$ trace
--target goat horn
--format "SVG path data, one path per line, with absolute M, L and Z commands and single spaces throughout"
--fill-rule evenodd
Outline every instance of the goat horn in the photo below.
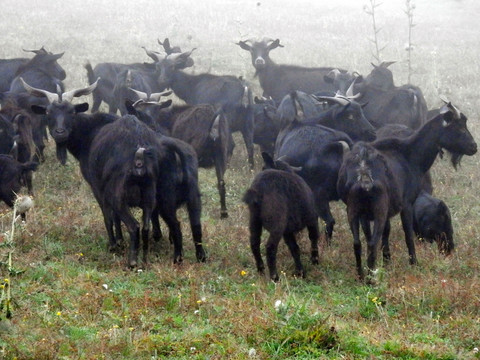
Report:
M 386 68 L 395 63 L 397 62 L 395 61 L 383 61 L 377 66 Z
M 145 51 L 147 55 L 148 56 L 154 60 L 154 61 L 159 62 L 161 59 L 159 55 L 161 55 L 161 53 L 155 51 L 149 50 L 146 47 L 142 46 L 142 47 Z
M 360 92 L 354 95 L 353 92 L 354 85 L 356 81 L 357 78 L 354 78 L 354 79 L 347 90 L 345 94 L 348 99 L 353 99 L 353 100 L 358 98 L 362 95 L 361 94 Z
M 348 98 L 341 96 L 338 94 L 337 93 L 334 97 L 326 96 L 318 96 L 312 95 L 312 97 L 319 101 L 321 101 L 334 102 L 339 104 L 345 106 L 351 103 L 351 102 Z
M 23 86 L 28 93 L 35 96 L 40 97 L 46 97 L 50 104 L 56 101 L 58 102 L 59 100 L 59 95 L 42 89 L 35 88 L 31 86 L 24 81 L 22 77 L 20 77 L 20 80 Z
M 182 56 L 183 57 L 189 57 L 191 54 L 196 48 L 194 48 L 191 50 L 186 52 L 180 53 L 175 53 L 167 55 L 167 58 L 172 60 L 172 61 L 176 62 L 178 58 Z
M 155 102 L 159 102 L 162 96 L 164 96 L 165 97 L 170 95 L 174 92 L 171 90 L 167 90 L 159 93 L 152 93 L 149 98 L 150 100 Z
M 136 94 L 139 99 L 144 100 L 148 100 L 148 94 L 144 92 L 137 90 L 134 89 L 129 87 L 128 89 L 132 91 Z
M 74 97 L 78 97 L 86 95 L 88 95 L 94 91 L 97 86 L 98 82 L 101 78 L 99 76 L 96 81 L 92 84 L 87 87 L 78 89 L 76 89 L 66 92 L 62 94 L 62 100 L 65 101 L 70 102 L 72 101 Z

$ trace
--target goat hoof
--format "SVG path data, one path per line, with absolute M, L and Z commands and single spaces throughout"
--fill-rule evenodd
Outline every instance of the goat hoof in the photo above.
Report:
M 196 253 L 196 257 L 198 262 L 205 262 L 206 260 L 206 255 L 202 247 L 201 249 L 197 250 Z
M 316 256 L 312 256 L 311 260 L 312 264 L 317 265 L 319 264 L 319 258 L 317 254 Z
M 174 258 L 174 264 L 181 264 L 183 262 L 183 258 L 182 256 L 178 256 Z
M 129 268 L 132 269 L 136 268 L 137 266 L 138 265 L 136 260 L 130 260 L 129 263 Z
M 228 218 L 229 216 L 227 211 L 221 211 L 221 215 L 220 218 L 223 219 Z

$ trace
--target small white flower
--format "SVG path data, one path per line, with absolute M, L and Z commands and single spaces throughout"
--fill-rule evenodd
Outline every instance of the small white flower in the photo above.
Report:
M 143 269 L 138 269 L 137 271 L 138 273 L 142 273 L 143 271 Z
M 478 353 L 479 352 L 479 348 L 477 347 L 476 346 L 473 350 L 474 353 Z
M 103 284 L 102 286 L 105 290 L 109 290 L 107 289 L 109 288 L 107 284 Z
M 256 357 L 256 353 L 257 354 L 255 349 L 254 348 L 250 348 L 248 352 L 249 357 L 252 358 Z
M 197 351 L 196 350 L 196 347 L 192 347 L 194 346 L 190 347 L 190 351 L 193 352 Z
M 276 300 L 274 306 L 276 311 L 279 311 L 284 305 L 282 301 L 280 300 Z
M 194 313 L 195 315 L 199 314 L 200 311 L 199 310 L 195 310 Z

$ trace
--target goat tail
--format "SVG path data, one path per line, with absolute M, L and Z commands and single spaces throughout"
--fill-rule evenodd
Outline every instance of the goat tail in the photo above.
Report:
M 190 184 L 193 180 L 198 181 L 198 161 L 197 156 L 194 149 L 188 144 L 180 140 L 168 137 L 164 137 L 162 141 L 169 150 L 172 151 L 179 157 L 183 176 L 182 177 L 182 184 Z
M 91 64 L 89 63 L 91 62 L 87 62 L 84 66 L 85 70 L 86 68 L 88 80 L 89 84 L 93 84 L 96 80 L 94 72 Z

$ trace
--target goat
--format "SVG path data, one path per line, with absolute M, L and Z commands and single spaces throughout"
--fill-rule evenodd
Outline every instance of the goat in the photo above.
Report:
M 295 265 L 295 276 L 305 277 L 305 271 L 300 259 L 300 251 L 294 234 L 307 227 L 311 244 L 311 259 L 314 264 L 319 263 L 318 247 L 319 229 L 312 191 L 301 177 L 295 174 L 289 165 L 279 160 L 273 161 L 267 153 L 261 153 L 267 166 L 274 166 L 257 174 L 242 200 L 249 206 L 250 218 L 249 224 L 250 234 L 250 245 L 259 273 L 264 273 L 264 264 L 260 252 L 260 245 L 262 228 L 266 229 L 270 234 L 266 247 L 267 264 L 269 269 L 270 279 L 278 282 L 279 278 L 276 267 L 276 255 L 279 242 L 283 237 L 294 259 Z
M 0 110 L 0 117 L 2 130 L 0 131 L 2 140 L 0 140 L 0 153 L 11 154 L 21 163 L 26 163 L 32 161 L 36 153 L 35 145 L 33 136 L 32 121 L 33 120 L 29 113 L 22 109 L 17 107 L 13 103 L 9 103 Z M 26 171 L 24 180 L 28 190 L 29 195 L 33 195 L 33 187 L 32 183 L 33 173 L 30 171 Z M 7 128 L 3 128 L 6 124 L 4 121 L 11 124 L 11 128 L 7 125 Z M 6 145 L 7 149 L 4 148 Z
M 130 249 L 128 259 L 128 266 L 133 267 L 137 266 L 137 257 L 139 245 L 139 224 L 128 208 L 134 206 L 142 208 L 142 224 L 143 262 L 147 264 L 148 246 L 148 230 L 152 214 L 156 206 L 157 181 L 160 175 L 159 170 L 160 155 L 158 151 L 159 146 L 156 134 L 132 115 L 127 115 L 102 127 L 98 132 L 93 141 L 89 152 L 88 167 L 91 175 L 90 184 L 98 200 L 104 216 L 107 231 L 111 231 L 108 238 L 114 238 L 113 231 L 113 219 L 117 219 L 125 224 L 130 234 Z
M 269 56 L 270 51 L 282 46 L 279 39 L 264 39 L 261 41 L 256 41 L 252 40 L 240 41 L 237 44 L 243 49 L 250 52 L 253 65 L 259 78 L 260 84 L 263 90 L 263 96 L 267 97 L 271 96 L 278 105 L 283 97 L 296 90 L 311 94 L 321 90 L 334 92 L 337 90 L 331 80 L 331 71 L 337 70 L 342 72 L 346 71 L 332 67 L 313 67 L 313 68 L 290 65 L 279 65 L 273 62 Z
M 408 84 L 396 87 L 393 82 L 393 76 L 391 72 L 387 67 L 394 62 L 383 62 L 377 66 L 373 64 L 374 68 L 370 74 L 366 77 L 358 76 L 355 82 L 355 91 L 360 94 L 359 101 L 365 102 L 364 112 L 366 117 L 376 129 L 386 124 L 403 124 L 408 126 L 413 129 L 417 129 L 425 123 L 427 119 L 427 107 L 425 99 L 422 92 L 418 87 Z
M 383 254 L 384 259 L 388 260 L 390 256 L 388 241 L 390 226 L 388 219 L 400 212 L 409 256 L 409 260 L 412 265 L 417 263 L 413 238 L 413 204 L 421 190 L 423 177 L 430 168 L 442 148 L 464 155 L 474 155 L 477 151 L 477 145 L 467 128 L 466 123 L 467 117 L 448 101 L 439 115 L 424 125 L 408 138 L 386 138 L 375 141 L 371 145 L 361 144 L 346 157 L 338 176 L 337 190 L 339 195 L 347 205 L 347 211 L 354 239 L 358 276 L 363 279 L 363 269 L 361 263 L 361 247 L 358 237 L 358 224 L 360 220 L 369 218 L 374 220 L 374 234 L 370 239 L 370 227 L 366 220 L 363 225 L 368 244 L 368 270 L 373 270 L 375 266 L 377 244 L 382 236 Z M 365 177 L 371 181 L 369 201 L 354 201 L 366 192 L 358 184 L 357 179 Z M 364 158 L 367 176 L 359 176 L 359 165 Z M 377 179 L 383 185 L 382 191 L 376 190 L 381 186 L 374 186 Z M 361 156 L 362 148 L 366 156 Z
M 20 163 L 11 156 L 9 155 L 0 154 L 0 200 L 5 202 L 9 207 L 13 208 L 15 198 L 24 183 L 25 174 L 36 170 L 39 164 L 35 162 Z M 21 213 L 21 217 L 25 222 L 26 218 L 25 213 Z
M 217 109 L 222 108 L 230 124 L 230 128 L 232 132 L 240 131 L 244 140 L 247 150 L 249 163 L 252 169 L 254 165 L 253 152 L 253 142 L 254 120 L 251 106 L 253 102 L 251 92 L 245 82 L 237 77 L 224 75 L 222 76 L 205 73 L 197 75 L 190 75 L 180 70 L 192 66 L 193 63 L 190 57 L 192 51 L 167 55 L 164 59 L 158 57 L 157 64 L 158 81 L 161 89 L 171 88 L 176 95 L 190 105 L 207 104 L 213 104 Z
M 205 254 L 202 244 L 202 234 L 200 221 L 201 209 L 200 197 L 198 186 L 197 159 L 194 151 L 189 145 L 177 140 L 162 136 L 160 140 L 160 153 L 165 155 L 160 158 L 159 171 L 161 175 L 157 181 L 157 206 L 153 212 L 152 221 L 154 228 L 154 236 L 159 233 L 158 215 L 162 216 L 168 226 L 174 240 L 174 262 L 181 262 L 183 258 L 182 247 L 182 236 L 179 223 L 176 217 L 176 210 L 183 204 L 187 205 L 196 252 L 197 260 L 205 262 Z M 90 184 L 97 201 L 103 210 L 103 197 L 97 186 L 93 185 L 95 178 L 90 165 L 90 152 L 93 148 L 98 135 L 104 126 L 117 120 L 116 115 L 97 113 L 91 115 L 81 114 L 89 109 L 87 103 L 72 105 L 71 101 L 74 97 L 86 95 L 92 92 L 97 83 L 96 82 L 88 87 L 81 89 L 72 90 L 66 93 L 57 94 L 31 87 L 25 82 L 24 86 L 31 95 L 46 97 L 50 103 L 47 108 L 39 106 L 32 107 L 35 112 L 44 114 L 48 112 L 48 122 L 50 134 L 56 143 L 58 160 L 63 164 L 67 161 L 67 150 L 78 160 L 83 177 Z M 118 239 L 122 239 L 120 224 L 120 218 L 111 213 L 103 212 L 109 238 L 109 248 L 114 251 L 117 247 L 117 242 L 112 227 L 114 222 Z M 136 264 L 133 255 L 129 258 L 131 264 Z
M 450 212 L 447 206 L 443 201 L 432 196 L 428 193 L 422 190 L 414 202 L 413 209 L 413 229 L 418 238 L 431 242 L 436 241 L 440 252 L 448 255 L 453 251 L 454 247 L 452 222 Z
M 160 111 L 155 112 L 157 116 L 153 120 L 148 119 L 147 123 L 154 123 L 153 129 L 161 128 L 167 129 L 170 136 L 181 140 L 191 145 L 194 149 L 197 155 L 200 167 L 208 168 L 214 166 L 217 178 L 217 185 L 220 197 L 221 211 L 221 218 L 227 218 L 228 214 L 226 206 L 226 194 L 224 176 L 231 153 L 230 151 L 232 142 L 229 124 L 221 112 L 217 112 L 213 105 L 203 104 L 204 105 L 182 106 L 176 106 Z M 148 108 L 157 107 L 156 103 L 152 103 L 143 101 L 138 101 L 135 105 L 136 108 L 144 108 L 146 105 Z M 146 100 L 149 100 L 147 94 L 134 90 L 137 94 Z M 139 115 L 139 119 L 144 119 L 146 114 Z M 133 114 L 139 114 L 136 110 Z
M 51 75 L 61 80 L 64 80 L 66 76 L 65 72 L 56 61 L 57 57 L 61 57 L 61 55 L 53 55 L 43 47 L 37 50 L 23 50 L 26 52 L 32 52 L 36 55 L 31 59 L 25 58 L 3 59 L 0 60 L 0 93 L 10 91 L 12 82 L 20 73 L 24 73 L 28 69 L 38 69 Z
M 138 63 L 126 64 L 107 62 L 98 64 L 93 68 L 90 63 L 83 65 L 87 72 L 87 76 L 90 84 L 93 84 L 100 77 L 97 87 L 93 92 L 93 99 L 92 112 L 97 112 L 102 102 L 105 102 L 109 107 L 109 112 L 116 113 L 120 105 L 120 110 L 122 114 L 127 113 L 123 107 L 125 99 L 124 93 L 119 99 L 114 93 L 115 86 L 120 82 L 120 84 L 125 81 L 127 71 L 131 70 L 135 72 L 138 71 L 148 78 L 151 72 L 155 72 L 155 63 Z M 163 43 L 159 42 L 167 54 L 180 52 L 180 48 L 171 46 L 167 37 Z M 156 52 L 144 49 L 147 55 L 155 61 L 159 58 Z M 159 91 L 156 86 L 152 86 L 152 82 L 148 82 L 151 91 Z M 137 85 L 129 84 L 128 87 L 133 87 L 142 90 Z M 125 94 L 127 92 L 124 87 Z M 193 66 L 193 60 L 191 62 Z

